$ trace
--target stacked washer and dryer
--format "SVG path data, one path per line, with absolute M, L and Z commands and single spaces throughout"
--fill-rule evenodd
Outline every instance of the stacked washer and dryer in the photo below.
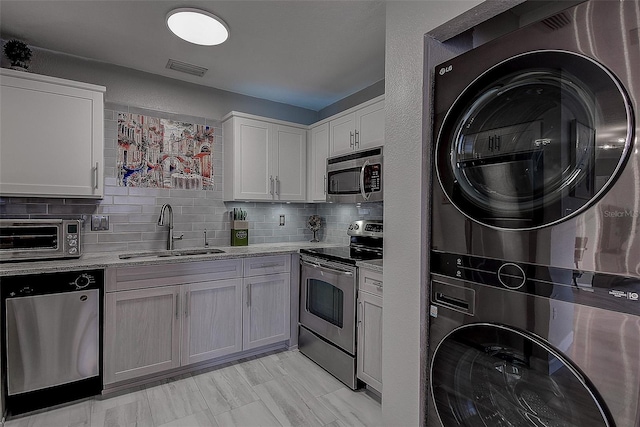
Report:
M 435 149 L 430 294 L 428 426 L 521 426 L 640 427 L 640 156 L 638 114 L 640 107 L 640 2 L 636 0 L 590 0 L 481 46 L 435 67 L 434 127 L 437 140 Z

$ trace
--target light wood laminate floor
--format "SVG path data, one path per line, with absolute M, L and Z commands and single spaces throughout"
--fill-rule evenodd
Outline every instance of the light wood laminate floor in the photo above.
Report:
M 381 404 L 363 391 L 352 391 L 321 368 L 297 351 L 284 351 L 241 361 L 150 384 L 129 393 L 107 398 L 99 397 L 70 405 L 9 420 L 4 425 L 8 427 L 79 427 L 83 426 L 102 427 L 122 426 L 167 427 L 198 427 L 305 426 L 327 426 L 334 427 L 357 426 L 376 426 L 381 424 Z

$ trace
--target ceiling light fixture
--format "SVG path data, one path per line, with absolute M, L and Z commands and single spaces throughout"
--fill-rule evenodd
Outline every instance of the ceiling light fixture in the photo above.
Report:
M 228 27 L 224 21 L 218 17 L 208 12 L 202 10 L 191 8 L 180 8 L 171 11 L 167 15 L 166 21 L 169 28 L 173 33 L 184 40 L 195 44 L 208 46 L 222 44 L 229 36 L 229 31 Z

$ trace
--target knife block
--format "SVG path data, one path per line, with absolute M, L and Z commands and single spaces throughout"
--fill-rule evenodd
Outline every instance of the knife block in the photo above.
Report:
M 231 246 L 248 246 L 248 221 L 231 220 Z

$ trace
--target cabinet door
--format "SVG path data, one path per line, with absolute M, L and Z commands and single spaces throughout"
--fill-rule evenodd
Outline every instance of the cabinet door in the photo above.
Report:
M 306 132 L 304 129 L 281 125 L 273 125 L 273 129 L 275 145 L 274 160 L 273 165 L 274 169 L 273 174 L 275 177 L 274 198 L 277 200 L 290 201 L 304 201 L 306 198 Z
M 330 130 L 330 147 L 331 145 L 330 155 L 333 156 L 350 152 L 354 150 L 355 144 L 355 113 L 350 113 L 332 120 L 329 122 Z
M 101 198 L 103 194 L 103 173 L 104 115 L 103 92 L 101 87 L 36 75 L 20 76 L 27 74 L 3 69 L 0 76 L 1 87 L 0 92 L 0 192 L 5 196 L 33 196 Z
M 327 184 L 326 167 L 326 162 L 329 152 L 329 123 L 326 123 L 310 130 L 310 142 L 309 146 L 310 156 L 308 175 L 308 180 L 310 181 L 308 199 L 312 201 L 326 201 L 326 188 Z
M 356 111 L 355 116 L 357 134 L 355 140 L 357 150 L 384 145 L 385 119 L 384 99 Z
M 194 363 L 241 351 L 242 347 L 242 279 L 231 279 L 184 285 L 184 309 L 182 361 L 182 365 Z
M 283 273 L 270 275 L 244 278 L 244 298 L 245 296 L 243 327 L 243 349 L 246 350 L 288 340 L 290 336 L 290 273 Z
M 106 293 L 104 338 L 105 342 L 105 384 L 112 383 L 174 368 L 180 366 L 180 330 L 181 316 L 179 304 L 180 286 L 167 286 L 158 288 L 110 293 Z
M 365 292 L 360 292 L 358 303 L 358 336 L 357 367 L 357 377 L 382 394 L 382 298 Z
M 273 149 L 272 135 L 269 123 L 246 118 L 234 118 L 234 148 L 235 152 L 234 167 L 234 200 L 271 200 L 273 196 L 273 183 L 274 177 L 270 165 Z

